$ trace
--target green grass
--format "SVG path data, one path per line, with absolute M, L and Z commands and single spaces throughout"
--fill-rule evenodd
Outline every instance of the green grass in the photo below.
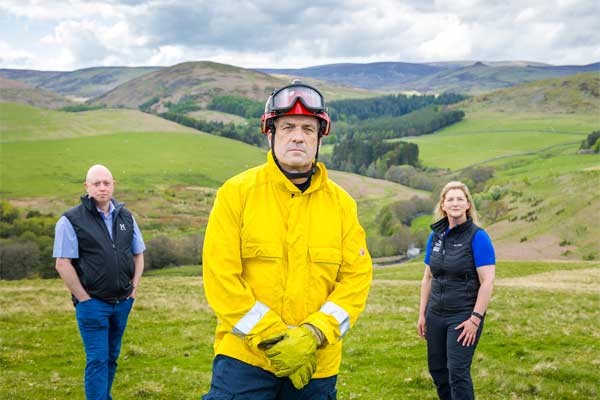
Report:
M 236 173 L 264 162 L 266 158 L 263 150 L 237 141 L 199 133 L 121 133 L 99 137 L 87 137 L 57 140 L 40 140 L 33 142 L 15 142 L 2 144 L 2 158 L 0 165 L 2 172 L 2 197 L 9 198 L 66 195 L 73 195 L 81 192 L 85 173 L 90 166 L 97 163 L 106 165 L 112 172 L 117 181 L 118 190 L 143 191 L 161 185 L 191 185 L 217 187 L 225 180 Z
M 244 125 L 247 124 L 247 120 L 240 116 L 228 113 L 212 110 L 198 110 L 191 112 L 187 113 L 188 116 L 193 117 L 197 119 L 211 121 L 222 122 L 226 124 L 228 123 L 232 123 L 240 125 Z
M 592 284 L 600 263 L 501 262 L 498 266 L 498 281 L 489 310 L 483 336 L 476 353 L 472 371 L 478 398 L 495 400 L 514 399 L 550 399 L 573 400 L 596 398 L 599 394 L 596 371 L 600 326 L 599 294 Z M 166 276 L 163 269 L 161 276 L 144 276 L 126 333 L 113 392 L 115 399 L 198 399 L 209 388 L 215 318 L 205 302 L 200 278 L 194 277 L 199 269 L 185 267 L 191 276 Z M 414 263 L 377 269 L 366 309 L 344 341 L 344 355 L 338 381 L 339 400 L 436 399 L 435 391 L 427 371 L 425 342 L 418 338 L 415 330 L 422 264 Z M 1 370 L 0 398 L 21 399 L 52 399 L 83 398 L 82 376 L 85 358 L 69 296 L 60 280 L 0 281 L 0 299 L 4 305 L 0 311 Z M 504 278 L 536 279 L 531 274 L 550 271 L 566 275 L 582 274 L 590 279 L 586 288 L 539 289 L 501 284 Z
M 451 126 L 431 135 L 399 139 L 413 142 L 419 145 L 420 159 L 424 165 L 453 169 L 458 169 L 498 157 L 504 157 L 539 151 L 548 147 L 572 143 L 579 143 L 592 131 L 600 128 L 600 119 L 597 115 L 577 114 L 531 114 L 474 112 L 468 113 L 465 120 Z
M 36 108 L 21 104 L 9 103 L 0 103 L 0 142 L 24 141 L 45 139 L 66 138 L 111 134 L 123 132 L 195 132 L 193 130 L 149 114 L 146 114 L 136 110 L 114 109 L 105 109 L 74 113 Z
M 144 273 L 144 276 L 161 277 L 200 277 L 202 274 L 202 265 L 188 265 L 184 266 L 171 267 L 160 269 L 149 270 Z

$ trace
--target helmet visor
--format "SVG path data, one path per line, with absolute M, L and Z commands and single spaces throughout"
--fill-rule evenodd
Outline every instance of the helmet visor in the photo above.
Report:
M 293 107 L 297 100 L 301 101 L 308 110 L 315 112 L 321 112 L 325 111 L 324 101 L 322 95 L 315 89 L 311 87 L 303 85 L 292 85 L 283 88 L 272 94 L 271 101 L 271 111 L 288 111 Z

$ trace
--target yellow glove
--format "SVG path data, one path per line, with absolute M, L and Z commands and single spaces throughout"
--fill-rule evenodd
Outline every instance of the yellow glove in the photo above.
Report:
M 314 352 L 308 358 L 307 363 L 301 366 L 289 375 L 290 380 L 296 389 L 300 390 L 306 385 L 308 384 L 312 376 L 316 369 L 316 360 Z
M 291 329 L 285 334 L 284 338 L 265 350 L 267 356 L 277 371 L 275 375 L 279 377 L 290 376 L 300 368 L 304 369 L 297 374 L 298 380 L 304 382 L 304 377 L 308 376 L 307 383 L 316 368 L 316 363 L 314 360 L 314 354 L 319 343 L 309 327 L 303 326 Z
M 250 347 L 263 351 L 270 348 L 277 343 L 284 339 L 286 335 L 286 331 L 281 333 L 279 333 L 269 336 L 262 340 L 255 338 L 249 342 Z

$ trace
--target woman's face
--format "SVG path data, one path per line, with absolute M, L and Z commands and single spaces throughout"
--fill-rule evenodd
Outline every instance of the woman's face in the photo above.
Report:
M 466 218 L 466 211 L 470 208 L 470 204 L 465 194 L 462 190 L 458 189 L 450 189 L 446 194 L 443 201 L 442 206 L 442 210 L 446 212 L 447 216 L 451 218 L 458 219 Z

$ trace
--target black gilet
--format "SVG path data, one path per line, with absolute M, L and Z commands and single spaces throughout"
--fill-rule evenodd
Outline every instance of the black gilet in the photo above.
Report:
M 103 300 L 112 303 L 116 303 L 126 298 L 132 292 L 132 279 L 134 275 L 134 264 L 132 252 L 132 243 L 134 227 L 132 214 L 122 205 L 113 199 L 115 210 L 113 215 L 112 240 L 109 235 L 106 224 L 97 209 L 95 201 L 84 194 L 81 198 L 81 204 L 67 211 L 63 214 L 71 223 L 77 236 L 79 248 L 79 258 L 71 260 L 84 288 L 91 297 Z
M 428 304 L 428 310 L 432 311 L 437 314 L 445 315 L 472 310 L 476 302 L 478 292 L 480 285 L 474 261 L 472 249 L 472 239 L 481 228 L 474 224 L 470 218 L 462 224 L 456 226 L 446 233 L 449 219 L 445 218 L 431 225 L 433 232 L 432 242 L 430 252 L 430 268 L 433 276 Z

